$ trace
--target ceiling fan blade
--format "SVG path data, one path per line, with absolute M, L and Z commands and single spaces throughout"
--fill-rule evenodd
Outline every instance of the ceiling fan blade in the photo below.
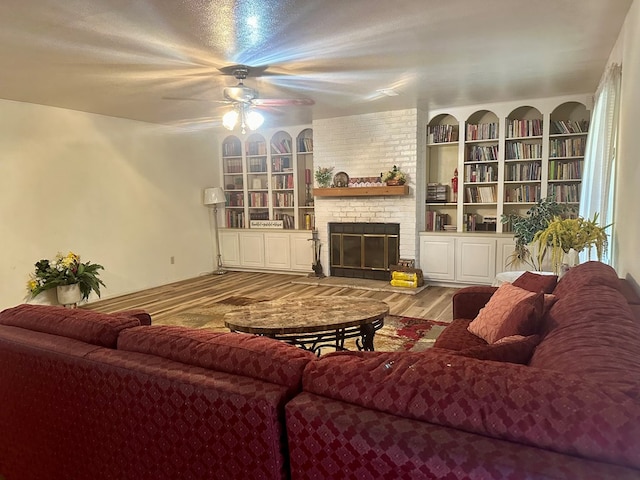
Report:
M 234 102 L 228 100 L 216 100 L 199 98 L 187 97 L 162 96 L 162 99 L 165 100 L 189 101 L 200 102 L 215 103 L 226 104 L 230 104 Z
M 306 98 L 275 99 L 271 98 L 256 98 L 251 101 L 251 103 L 257 106 L 310 106 L 315 104 L 314 100 Z

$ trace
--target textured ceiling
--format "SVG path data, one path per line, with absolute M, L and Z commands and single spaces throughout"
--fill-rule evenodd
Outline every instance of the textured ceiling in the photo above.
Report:
M 233 77 L 222 75 L 218 69 L 237 63 L 268 67 L 266 75 L 245 80 L 247 85 L 258 90 L 263 98 L 311 98 L 316 105 L 265 108 L 266 125 L 308 123 L 313 119 L 402 108 L 432 108 L 590 92 L 594 92 L 632 0 L 377 0 L 2 0 L 0 7 L 0 98 L 48 105 L 156 123 L 203 128 L 220 127 L 220 116 L 229 107 L 221 103 L 223 87 L 237 84 Z M 382 88 L 393 88 L 400 94 L 390 98 L 375 91 Z

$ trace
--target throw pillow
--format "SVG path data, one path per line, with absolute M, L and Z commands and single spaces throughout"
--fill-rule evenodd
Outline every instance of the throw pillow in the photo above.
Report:
M 491 344 L 504 337 L 515 335 L 530 335 L 537 332 L 544 305 L 544 296 L 542 292 L 537 293 L 531 292 L 507 283 L 500 286 L 470 324 L 468 328 L 470 332 L 483 339 L 488 343 Z
M 558 275 L 544 275 L 535 273 L 530 271 L 526 271 L 511 284 L 520 288 L 534 292 L 541 292 L 548 294 L 552 293 L 557 283 Z
M 461 350 L 455 353 L 458 355 L 483 360 L 487 360 L 523 364 L 527 364 L 531 357 L 535 348 L 540 341 L 540 335 L 534 335 L 526 336 L 518 335 L 505 337 L 492 344 L 477 346 Z

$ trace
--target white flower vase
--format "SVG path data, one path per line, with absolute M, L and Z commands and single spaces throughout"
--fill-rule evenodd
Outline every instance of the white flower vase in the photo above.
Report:
M 56 287 L 57 296 L 59 304 L 69 307 L 73 308 L 82 299 L 82 294 L 80 289 L 79 284 L 72 284 L 70 285 L 63 285 Z
M 569 269 L 578 265 L 579 263 L 579 252 L 572 248 L 568 252 L 564 254 L 559 276 L 562 277 Z

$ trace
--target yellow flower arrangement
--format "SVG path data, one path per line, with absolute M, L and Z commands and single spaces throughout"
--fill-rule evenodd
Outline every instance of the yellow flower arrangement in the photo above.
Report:
M 608 241 L 606 230 L 610 225 L 603 227 L 598 225 L 598 215 L 596 212 L 592 220 L 581 218 L 567 218 L 555 217 L 544 230 L 538 231 L 535 235 L 533 241 L 538 247 L 538 259 L 541 264 L 548 248 L 551 250 L 551 262 L 556 273 L 558 273 L 563 262 L 564 255 L 572 249 L 579 253 L 587 248 L 589 258 L 591 258 L 591 249 L 595 247 L 598 260 L 601 261 L 603 253 Z
M 88 262 L 84 263 L 80 261 L 80 256 L 70 251 L 67 255 L 59 253 L 51 260 L 43 259 L 35 263 L 35 270 L 26 284 L 33 297 L 37 295 L 43 291 L 63 285 L 79 284 L 83 299 L 87 299 L 93 290 L 100 298 L 100 286 L 105 284 L 99 278 L 99 270 L 104 269 L 103 265 L 95 264 Z

